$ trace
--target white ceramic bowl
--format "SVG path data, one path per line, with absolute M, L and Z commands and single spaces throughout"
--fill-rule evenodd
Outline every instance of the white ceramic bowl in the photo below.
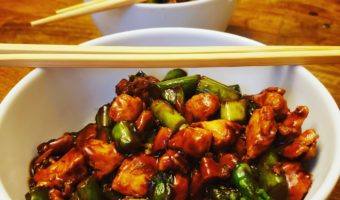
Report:
M 114 9 L 97 13 L 92 15 L 93 20 L 101 32 L 105 35 L 119 32 L 145 28 L 166 27 L 187 27 L 209 29 L 222 31 L 226 30 L 230 18 L 234 9 L 235 4 L 237 0 L 193 0 L 193 1 L 174 4 L 161 4 L 141 3 L 125 8 Z
M 23 199 L 24 194 L 28 191 L 27 182 L 29 174 L 28 166 L 36 151 L 35 147 L 42 142 L 59 136 L 66 131 L 77 131 L 90 122 L 94 121 L 94 115 L 100 106 L 111 101 L 114 95 L 114 85 L 121 79 L 135 73 L 139 69 L 35 69 L 14 87 L 1 104 L 0 111 L 0 150 L 1 154 L 0 175 L 0 200 L 17 199 Z M 325 199 L 332 189 L 339 177 L 340 155 L 340 120 L 338 107 L 333 99 L 323 85 L 310 73 L 304 67 L 242 67 L 238 68 L 209 68 L 187 69 L 190 74 L 198 73 L 206 75 L 228 84 L 239 83 L 244 93 L 254 94 L 269 86 L 279 86 L 287 89 L 286 97 L 289 103 L 289 107 L 293 109 L 296 105 L 308 105 L 310 109 L 310 115 L 304 124 L 303 128 L 315 128 L 320 135 L 318 146 L 319 151 L 312 168 L 313 178 L 313 184 L 306 199 L 320 200 Z M 260 43 L 241 37 L 229 34 L 207 30 L 172 28 L 131 31 L 108 36 L 86 43 L 86 45 L 260 45 Z M 168 69 L 145 69 L 146 73 L 162 77 Z M 135 67 L 140 67 L 137 62 Z

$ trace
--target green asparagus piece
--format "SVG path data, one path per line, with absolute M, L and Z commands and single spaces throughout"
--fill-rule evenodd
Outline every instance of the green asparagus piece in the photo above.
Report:
M 182 69 L 176 68 L 177 69 L 173 69 L 169 71 L 163 79 L 162 81 L 164 81 L 168 80 L 182 77 L 187 76 L 187 72 Z
M 153 189 L 150 196 L 150 200 L 170 200 L 174 198 L 174 192 L 171 186 L 173 182 L 173 176 L 170 174 L 161 172 L 153 176 L 152 181 L 152 187 Z
M 221 107 L 221 117 L 222 119 L 226 119 L 230 121 L 242 121 L 246 119 L 246 115 L 247 101 L 248 100 L 242 99 L 238 101 L 231 101 L 223 103 Z
M 176 88 L 167 89 L 163 91 L 162 92 L 162 97 L 168 102 L 175 106 L 178 111 L 182 113 L 183 112 L 184 104 L 184 92 L 182 88 L 180 87 L 174 87 Z
M 227 86 L 238 92 L 241 94 L 242 94 L 241 90 L 240 85 L 237 84 L 233 85 L 229 85 Z
M 95 118 L 96 119 L 96 123 L 98 126 L 107 127 L 112 127 L 113 122 L 112 121 L 110 115 L 109 117 L 110 104 L 105 104 L 107 105 L 102 106 L 98 111 Z
M 214 185 L 209 188 L 208 189 L 209 195 L 209 199 L 214 200 L 238 200 L 241 198 L 241 194 L 236 189 L 222 185 Z
M 98 184 L 94 177 L 91 176 L 84 181 L 78 184 L 77 187 L 77 193 L 80 200 L 100 200 L 101 198 L 101 192 Z
M 260 174 L 259 178 L 259 182 L 261 186 L 265 189 L 272 198 L 276 200 L 284 200 L 288 199 L 288 185 L 285 178 L 284 174 L 276 174 L 272 169 L 273 166 L 279 162 L 277 154 L 272 150 L 262 156 L 259 161 L 257 165 L 258 173 Z
M 243 196 L 247 198 L 259 200 L 271 200 L 270 196 L 266 193 L 266 191 L 261 188 L 259 188 L 257 184 L 253 178 L 252 172 L 250 166 L 246 163 L 239 163 L 233 171 L 232 176 L 233 183 L 235 184 Z
M 25 199 L 28 200 L 49 200 L 49 189 L 47 188 L 42 187 L 39 187 L 35 188 L 31 191 L 25 195 Z
M 180 114 L 170 105 L 166 102 L 162 100 L 155 100 L 151 105 L 151 110 L 156 118 L 161 122 L 161 124 L 169 128 L 174 132 L 178 130 L 180 126 L 186 123 L 186 121 L 184 117 Z
M 141 140 L 138 135 L 135 128 L 133 123 L 131 123 L 124 121 L 120 121 L 113 127 L 112 132 L 113 139 L 116 147 L 119 152 L 124 153 L 132 153 L 139 149 L 141 146 Z
M 200 75 L 193 75 L 191 76 L 187 76 L 173 79 L 169 80 L 163 81 L 156 83 L 156 86 L 162 91 L 171 88 L 178 87 L 182 87 L 186 97 L 188 97 L 193 94 L 198 83 L 200 78 Z
M 214 80 L 204 76 L 204 77 L 201 78 L 197 86 L 197 92 L 202 93 L 210 93 L 214 94 L 218 96 L 221 102 L 232 101 L 238 100 L 241 96 L 241 93 L 238 91 L 232 88 Z

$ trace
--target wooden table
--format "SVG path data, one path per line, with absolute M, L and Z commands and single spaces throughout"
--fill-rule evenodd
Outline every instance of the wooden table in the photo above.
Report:
M 233 33 L 255 39 L 264 43 L 274 45 L 340 45 L 340 0 L 239 0 L 239 3 L 231 21 L 231 24 L 227 31 Z M 79 3 L 81 0 L 56 0 L 52 1 L 30 0 L 0 0 L 0 43 L 33 43 L 56 44 L 77 44 L 101 36 L 101 35 L 88 16 L 77 18 L 33 28 L 27 24 L 32 20 L 52 14 L 56 9 Z M 306 66 L 326 87 L 334 97 L 338 105 L 340 105 L 340 64 L 335 65 L 320 65 Z M 13 86 L 24 76 L 33 69 L 31 68 L 16 68 L 0 67 L 0 102 Z M 340 200 L 340 180 L 330 196 L 329 200 Z

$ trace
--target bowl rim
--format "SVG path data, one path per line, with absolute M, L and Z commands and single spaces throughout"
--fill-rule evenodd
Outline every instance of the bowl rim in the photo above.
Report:
M 173 33 L 184 32 L 192 34 L 211 34 L 236 38 L 254 44 L 263 45 L 263 44 L 254 40 L 240 36 L 228 33 L 210 30 L 193 28 L 150 28 L 146 29 L 142 29 L 123 32 L 108 35 L 85 42 L 80 45 L 92 45 L 118 37 L 128 37 L 132 35 L 144 33 L 149 33 L 156 34 L 163 33 L 169 34 Z M 36 68 L 29 73 L 14 86 L 10 91 L 4 98 L 0 105 L 0 128 L 1 128 L 4 117 L 13 101 L 19 93 L 27 88 L 32 81 L 36 79 L 43 74 L 45 69 L 40 68 Z M 334 156 L 336 160 L 334 160 L 323 182 L 314 195 L 311 199 L 316 200 L 322 199 L 326 199 L 330 194 L 338 180 L 340 175 L 340 156 Z M 324 98 L 326 98 L 328 105 L 335 108 L 338 108 L 337 104 L 325 86 L 310 72 L 302 66 L 297 66 L 302 72 L 306 76 L 313 81 L 314 86 L 318 88 Z M 333 112 L 329 113 L 332 117 L 332 120 L 335 125 L 335 133 L 340 133 L 340 124 L 335 122 L 340 121 L 340 113 L 339 108 Z M 10 199 L 8 194 L 5 190 L 3 186 L 2 180 L 0 178 L 0 197 L 3 197 L 5 199 Z M 340 145 L 336 145 L 334 148 L 335 150 L 334 154 L 340 153 Z M 340 144 L 340 134 L 335 134 L 336 143 Z
M 211 2 L 218 1 L 216 0 L 191 0 L 191 1 L 176 3 L 137 3 L 132 5 L 131 7 L 140 8 L 156 8 L 154 9 L 161 8 L 161 9 L 168 8 L 178 8 L 183 7 L 194 6 Z M 236 1 L 234 0 L 224 0 L 227 1 Z

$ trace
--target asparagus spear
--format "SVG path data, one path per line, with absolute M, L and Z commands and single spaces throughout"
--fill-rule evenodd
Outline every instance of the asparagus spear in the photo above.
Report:
M 156 86 L 162 91 L 171 88 L 178 87 L 182 87 L 184 91 L 186 97 L 188 97 L 194 93 L 195 91 L 195 89 L 200 78 L 200 75 L 193 75 L 191 76 L 187 76 L 173 79 L 169 80 L 163 81 L 156 83 Z
M 237 100 L 241 97 L 241 93 L 238 91 L 232 88 L 214 80 L 204 76 L 204 77 L 201 78 L 197 86 L 197 91 L 200 93 L 204 92 L 207 93 L 212 93 L 218 96 L 220 100 L 220 102 L 233 101 Z M 234 88 L 236 87 L 234 86 L 233 86 Z
M 25 199 L 28 200 L 49 200 L 49 192 L 48 188 L 40 187 L 36 187 L 38 188 L 35 188 L 31 191 L 25 195 Z
M 180 114 L 170 105 L 166 102 L 162 100 L 155 100 L 151 105 L 151 110 L 156 118 L 161 122 L 161 124 L 171 129 L 173 133 L 174 132 L 177 131 L 181 125 L 185 124 L 186 122 L 185 118 Z
M 113 127 L 112 131 L 112 135 L 115 143 L 115 147 L 122 153 L 130 153 L 134 152 L 140 148 L 141 146 L 141 142 L 139 137 L 136 132 L 136 130 L 133 124 L 125 121 L 120 121 Z
M 182 77 L 187 76 L 187 72 L 182 69 L 176 68 L 177 69 L 173 69 L 169 71 L 163 79 L 162 81 L 164 81 L 168 80 Z
M 150 200 L 170 200 L 174 198 L 174 192 L 171 186 L 173 182 L 173 176 L 170 174 L 161 172 L 153 176 L 152 181 L 153 189 L 150 196 Z
M 250 166 L 246 163 L 239 163 L 233 171 L 232 176 L 233 183 L 235 184 L 243 196 L 250 199 L 265 200 L 271 200 L 271 197 L 267 194 L 265 190 L 259 187 L 253 178 L 252 172 Z
M 278 163 L 278 158 L 277 154 L 273 151 L 269 151 L 269 152 L 263 155 L 259 161 L 257 165 L 258 173 L 260 174 L 259 178 L 259 182 L 262 187 L 266 190 L 273 199 L 278 200 L 283 200 L 288 199 L 288 185 L 285 178 L 284 174 L 276 174 L 272 169 L 273 166 Z
M 247 100 L 243 99 L 236 101 L 231 101 L 223 103 L 221 107 L 221 117 L 222 119 L 226 119 L 230 121 L 241 121 L 245 120 L 247 115 L 246 116 L 247 104 Z
M 109 117 L 110 104 L 105 104 L 107 105 L 102 106 L 98 111 L 95 118 L 96 122 L 96 123 L 98 126 L 107 127 L 112 127 L 113 122 L 112 121 L 110 115 Z
M 84 181 L 78 184 L 77 189 L 77 193 L 80 200 L 100 200 L 101 198 L 101 194 L 99 186 L 97 182 L 94 177 L 91 176 Z

